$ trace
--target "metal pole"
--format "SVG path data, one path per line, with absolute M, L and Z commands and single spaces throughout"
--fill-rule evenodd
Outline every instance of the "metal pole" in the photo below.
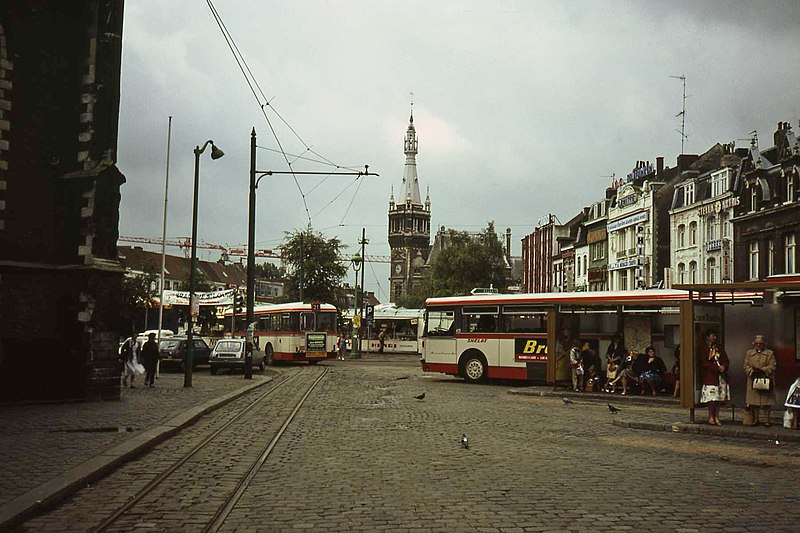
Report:
M 361 275 L 361 283 L 360 292 L 361 296 L 360 301 L 359 314 L 361 318 L 361 326 L 359 329 L 359 356 L 361 353 L 361 333 L 364 323 L 364 312 L 365 304 L 364 300 L 365 294 L 364 288 L 365 260 L 365 246 L 366 242 L 365 235 L 365 228 L 362 228 L 362 235 L 360 243 L 361 245 L 361 256 L 362 260 Z
M 248 327 L 254 320 L 255 276 L 255 257 L 254 253 L 255 241 L 256 179 L 256 133 L 253 126 L 251 133 L 250 154 L 250 180 L 248 216 L 248 242 L 247 265 L 247 285 L 246 308 L 246 318 Z M 244 374 L 244 379 L 252 379 L 252 365 L 253 361 L 252 350 L 252 346 L 248 346 L 245 353 Z
M 355 321 L 358 305 L 358 272 L 357 263 L 353 261 L 353 267 L 355 276 L 354 285 L 354 309 L 352 323 L 352 333 L 351 356 L 354 359 L 358 357 L 358 350 L 357 345 L 359 341 L 358 336 L 358 331 L 356 327 L 356 319 Z
M 192 387 L 193 345 L 193 320 L 192 316 L 194 301 L 195 269 L 196 257 L 197 225 L 198 197 L 200 147 L 196 146 L 194 153 L 195 157 L 194 176 L 194 186 L 192 220 L 191 254 L 190 259 L 189 290 L 189 310 L 187 320 L 187 340 L 186 355 L 183 360 L 184 364 L 184 387 Z
M 161 331 L 163 327 L 163 308 L 165 277 L 165 256 L 166 258 L 165 250 L 168 204 L 168 188 L 170 161 L 171 130 L 172 116 L 169 116 L 168 123 L 168 132 L 165 179 L 164 208 L 163 220 L 161 257 L 162 261 L 161 266 L 159 303 L 159 316 L 157 342 L 160 347 Z M 160 360 L 158 360 L 156 370 L 156 378 L 160 373 Z

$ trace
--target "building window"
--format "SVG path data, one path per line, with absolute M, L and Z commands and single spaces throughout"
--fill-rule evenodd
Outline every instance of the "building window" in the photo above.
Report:
M 619 290 L 628 290 L 628 273 L 626 269 L 624 269 L 619 271 Z
M 717 231 L 716 229 L 717 225 L 717 221 L 716 217 L 712 215 L 707 218 L 707 241 L 711 241 L 716 239 Z
M 767 242 L 767 276 L 774 274 L 774 264 L 775 254 L 774 245 L 774 241 L 770 239 Z
M 751 203 L 750 207 L 751 207 L 750 211 L 752 212 L 756 212 L 758 208 L 757 190 L 757 186 L 754 184 L 751 188 Z
M 759 261 L 759 250 L 757 241 L 754 241 L 749 244 L 749 280 L 757 280 L 759 275 L 758 263 Z
M 718 196 L 725 193 L 727 189 L 727 181 L 729 172 L 726 168 L 725 170 L 719 172 L 712 176 L 712 196 Z
M 588 273 L 588 256 L 584 255 L 586 256 L 583 256 L 583 269 L 584 275 L 587 275 Z
M 694 203 L 695 193 L 695 183 L 687 183 L 684 188 L 684 205 L 689 205 Z
M 693 246 L 697 244 L 697 222 L 692 222 L 690 223 L 689 228 L 689 246 Z
M 796 273 L 796 238 L 794 234 L 787 234 L 784 239 L 785 247 L 785 274 L 791 274 Z
M 685 248 L 685 238 L 686 228 L 684 224 L 678 225 L 676 239 L 677 244 L 677 248 Z
M 706 276 L 707 282 L 712 284 L 717 283 L 717 267 L 715 258 L 709 258 L 707 262 Z
M 678 280 L 680 284 L 686 283 L 685 282 L 686 272 L 685 265 L 684 263 L 679 263 L 678 266 Z
M 689 284 L 693 284 L 697 283 L 697 262 L 695 261 L 691 261 L 689 265 Z
M 794 172 L 790 170 L 786 173 L 786 202 L 790 203 L 795 201 L 795 197 Z
M 721 235 L 719 236 L 722 238 L 729 238 L 730 234 L 730 227 L 729 229 L 730 223 L 727 219 L 727 213 L 723 212 L 719 216 L 719 222 Z

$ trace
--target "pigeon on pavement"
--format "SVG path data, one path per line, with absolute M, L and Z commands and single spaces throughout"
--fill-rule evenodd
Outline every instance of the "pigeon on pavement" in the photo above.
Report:
M 566 404 L 572 404 L 575 402 L 566 397 L 562 397 L 562 402 Z
M 621 411 L 622 410 L 610 404 L 607 404 L 608 408 L 609 411 L 613 414 L 615 414 Z
M 416 398 L 414 399 L 421 400 L 425 398 L 425 392 L 424 392 L 419 395 L 413 397 Z
M 462 448 L 469 448 L 469 443 L 466 434 L 462 434 L 461 441 Z

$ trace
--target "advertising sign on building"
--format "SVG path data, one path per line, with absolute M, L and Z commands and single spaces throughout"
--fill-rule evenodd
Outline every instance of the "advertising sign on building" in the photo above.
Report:
M 642 211 L 621 219 L 608 223 L 607 228 L 609 232 L 610 232 L 642 222 L 649 220 L 649 213 L 646 211 Z
M 515 361 L 528 361 L 547 362 L 547 345 L 546 338 L 514 338 L 515 354 Z

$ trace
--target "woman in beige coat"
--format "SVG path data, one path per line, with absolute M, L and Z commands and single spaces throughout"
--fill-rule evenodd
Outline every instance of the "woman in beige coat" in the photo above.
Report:
M 760 412 L 763 410 L 765 426 L 770 426 L 770 412 L 774 399 L 774 378 L 776 367 L 776 359 L 773 352 L 765 347 L 765 337 L 761 335 L 756 335 L 753 342 L 754 348 L 747 351 L 744 360 L 744 370 L 747 376 L 746 400 L 746 406 L 751 415 L 753 425 L 758 425 Z M 760 377 L 767 377 L 770 381 L 770 390 L 758 390 L 753 388 L 753 379 Z

